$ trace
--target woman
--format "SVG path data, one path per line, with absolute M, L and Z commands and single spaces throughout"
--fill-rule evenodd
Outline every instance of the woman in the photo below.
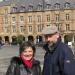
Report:
M 19 51 L 20 49 L 20 55 L 19 56 L 21 57 L 14 57 L 12 58 L 10 66 L 9 66 L 7 71 L 6 74 L 7 75 L 41 75 L 41 71 L 40 62 L 39 61 L 34 59 L 35 52 L 35 48 L 30 42 L 26 42 L 21 45 Z

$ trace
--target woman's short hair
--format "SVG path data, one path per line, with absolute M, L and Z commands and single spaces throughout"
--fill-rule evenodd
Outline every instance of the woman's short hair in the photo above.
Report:
M 24 42 L 20 45 L 19 50 L 20 55 L 26 48 L 31 47 L 33 51 L 33 55 L 34 55 L 36 51 L 35 47 L 31 42 L 27 41 L 25 42 Z

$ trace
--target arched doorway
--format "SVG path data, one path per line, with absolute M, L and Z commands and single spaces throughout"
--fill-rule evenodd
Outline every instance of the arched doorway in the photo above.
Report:
M 17 37 L 16 36 L 12 36 L 12 43 L 10 44 L 16 45 L 17 43 Z
M 29 41 L 33 43 L 34 41 L 34 40 L 33 36 L 28 36 L 28 41 Z
M 64 41 L 67 45 L 69 41 L 70 43 L 73 39 L 73 35 L 71 34 L 67 34 L 69 35 L 65 35 L 64 37 Z
M 17 40 L 18 44 L 20 44 L 25 41 L 25 37 L 22 35 L 18 35 Z
M 74 36 L 74 43 L 75 41 L 75 34 Z
M 5 36 L 5 43 L 9 43 L 9 37 L 7 36 Z
M 42 36 L 36 36 L 36 43 L 39 43 L 43 41 L 42 38 Z
M 25 41 L 25 37 L 23 35 L 23 41 Z
M 2 37 L 0 37 L 0 40 L 2 40 Z

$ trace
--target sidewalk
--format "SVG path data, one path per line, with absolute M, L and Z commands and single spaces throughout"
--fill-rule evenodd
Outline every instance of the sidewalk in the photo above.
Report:
M 5 45 L 6 46 L 2 46 L 0 50 L 0 75 L 5 75 L 5 73 L 7 69 L 10 62 L 11 57 L 15 56 L 16 55 L 17 57 L 18 53 L 18 47 Z

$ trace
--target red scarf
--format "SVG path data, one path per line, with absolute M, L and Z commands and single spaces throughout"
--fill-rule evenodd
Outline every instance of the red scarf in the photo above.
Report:
M 27 68 L 31 68 L 32 66 L 33 59 L 27 60 L 23 59 L 22 55 L 20 58 L 21 58 L 24 63 L 27 67 Z

